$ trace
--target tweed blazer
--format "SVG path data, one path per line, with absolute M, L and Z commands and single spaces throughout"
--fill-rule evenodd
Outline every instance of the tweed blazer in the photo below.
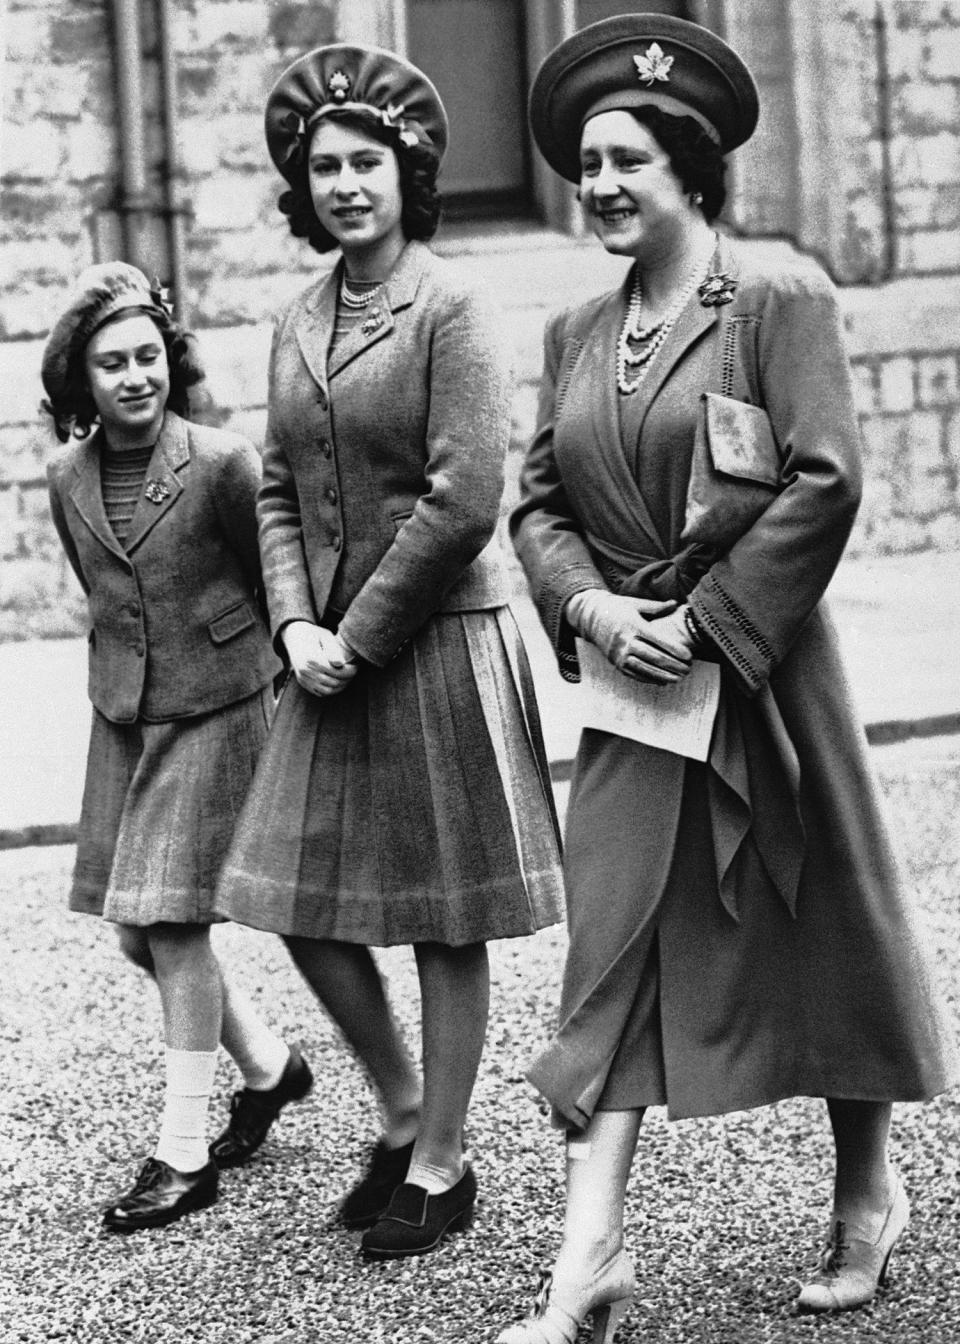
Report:
M 510 425 L 508 376 L 495 316 L 470 282 L 419 242 L 408 243 L 362 323 L 330 352 L 342 263 L 295 299 L 277 318 L 272 349 L 263 483 L 258 502 L 261 553 L 273 634 L 292 620 L 338 622 L 343 637 L 365 660 L 383 667 L 434 612 L 497 608 L 509 598 L 505 562 L 496 533 Z
M 659 536 L 628 464 L 622 440 L 613 367 L 629 284 L 555 317 L 547 327 L 537 433 L 524 465 L 520 503 L 511 520 L 512 533 L 542 618 L 566 671 L 572 667 L 570 632 L 562 618 L 563 605 L 579 589 L 605 586 L 603 559 L 618 557 L 626 574 L 633 558 L 657 557 L 675 573 L 676 591 L 651 591 L 650 596 L 687 598 L 744 692 L 754 695 L 768 680 L 813 615 L 846 545 L 860 499 L 859 435 L 838 306 L 832 284 L 818 268 L 802 259 L 774 268 L 761 263 L 744 248 L 721 238 L 713 267 L 727 277 L 731 301 L 717 306 L 687 305 L 637 394 L 640 433 L 655 420 L 666 427 L 703 392 L 713 391 L 766 409 L 781 456 L 781 490 L 755 524 L 695 582 L 685 583 L 677 569 L 680 535 Z
M 153 498 L 140 494 L 125 550 L 117 540 L 106 517 L 100 484 L 100 432 L 70 448 L 47 468 L 52 517 L 72 567 L 89 600 L 89 696 L 96 708 L 113 722 L 164 721 L 213 711 L 251 695 L 266 685 L 279 669 L 259 599 L 261 576 L 256 534 L 255 503 L 261 469 L 255 448 L 241 436 L 187 422 L 168 410 L 147 471 L 147 481 L 158 483 Z

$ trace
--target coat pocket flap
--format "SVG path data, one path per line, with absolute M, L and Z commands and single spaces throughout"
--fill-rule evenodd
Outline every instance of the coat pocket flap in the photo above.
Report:
M 706 434 L 711 462 L 718 473 L 758 483 L 776 489 L 780 483 L 780 456 L 768 415 L 763 408 L 715 393 L 703 393 L 705 405 Z
M 224 612 L 208 623 L 208 630 L 213 644 L 221 644 L 228 641 L 255 624 L 255 616 L 247 602 L 241 601 Z

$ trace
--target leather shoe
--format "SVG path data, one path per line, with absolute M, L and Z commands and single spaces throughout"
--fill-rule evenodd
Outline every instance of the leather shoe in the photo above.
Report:
M 259 1149 L 284 1105 L 304 1098 L 313 1087 L 313 1077 L 311 1069 L 296 1046 L 291 1046 L 288 1060 L 279 1081 L 271 1090 L 254 1090 L 246 1087 L 233 1093 L 230 1104 L 230 1118 L 226 1127 L 209 1146 L 209 1155 L 221 1170 L 242 1165 Z
M 361 1241 L 361 1251 L 368 1259 L 391 1259 L 427 1253 L 437 1248 L 446 1235 L 467 1228 L 471 1223 L 477 1191 L 476 1179 L 471 1167 L 467 1165 L 460 1180 L 450 1189 L 432 1196 L 422 1186 L 405 1182 L 396 1189 L 384 1214 L 364 1235 Z
M 351 1189 L 340 1204 L 336 1220 L 342 1226 L 351 1230 L 371 1227 L 384 1214 L 394 1192 L 404 1181 L 413 1153 L 414 1141 L 392 1150 L 381 1139 L 376 1143 L 366 1172 L 359 1182 Z
M 837 1311 L 856 1309 L 872 1301 L 878 1288 L 885 1284 L 890 1260 L 897 1242 L 908 1224 L 910 1213 L 909 1200 L 898 1176 L 892 1201 L 884 1224 L 876 1238 L 871 1240 L 853 1235 L 855 1230 L 841 1220 L 835 1220 L 831 1227 L 829 1240 L 821 1257 L 818 1273 L 804 1286 L 797 1300 L 797 1310 L 802 1313 Z
M 164 1226 L 195 1210 L 209 1206 L 216 1201 L 218 1194 L 218 1169 L 212 1161 L 195 1172 L 183 1173 L 157 1158 L 149 1158 L 141 1169 L 132 1188 L 103 1213 L 104 1228 L 112 1231 L 125 1232 Z

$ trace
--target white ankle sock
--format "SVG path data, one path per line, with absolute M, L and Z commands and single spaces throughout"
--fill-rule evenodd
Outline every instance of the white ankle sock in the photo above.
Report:
M 462 1177 L 464 1164 L 462 1160 L 460 1171 L 456 1176 L 452 1176 L 448 1169 L 415 1160 L 411 1162 L 404 1182 L 417 1185 L 427 1190 L 428 1194 L 433 1195 L 440 1194 L 452 1188 Z
M 166 1048 L 166 1085 L 164 1105 L 155 1157 L 181 1172 L 197 1171 L 209 1161 L 206 1138 L 206 1119 L 216 1068 L 217 1052 L 186 1051 Z
M 265 1025 L 247 995 L 224 980 L 222 1041 L 225 1047 L 241 1071 L 245 1085 L 254 1090 L 268 1090 L 277 1085 L 291 1055 L 286 1043 Z

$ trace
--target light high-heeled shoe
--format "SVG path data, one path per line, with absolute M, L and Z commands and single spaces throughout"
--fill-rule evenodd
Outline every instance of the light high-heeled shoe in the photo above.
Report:
M 635 1269 L 622 1248 L 594 1273 L 585 1285 L 555 1284 L 551 1272 L 542 1273 L 538 1292 L 532 1313 L 525 1320 L 503 1330 L 497 1338 L 496 1344 L 574 1344 L 581 1324 L 588 1316 L 592 1318 L 592 1344 L 613 1344 L 615 1333 L 631 1302 L 635 1289 Z
M 894 1196 L 884 1224 L 876 1240 L 872 1242 L 849 1234 L 850 1230 L 843 1220 L 835 1220 L 816 1275 L 803 1288 L 797 1300 L 797 1309 L 803 1313 L 849 1310 L 865 1305 L 874 1298 L 877 1288 L 885 1284 L 889 1261 L 896 1243 L 909 1222 L 910 1204 L 899 1177 Z

